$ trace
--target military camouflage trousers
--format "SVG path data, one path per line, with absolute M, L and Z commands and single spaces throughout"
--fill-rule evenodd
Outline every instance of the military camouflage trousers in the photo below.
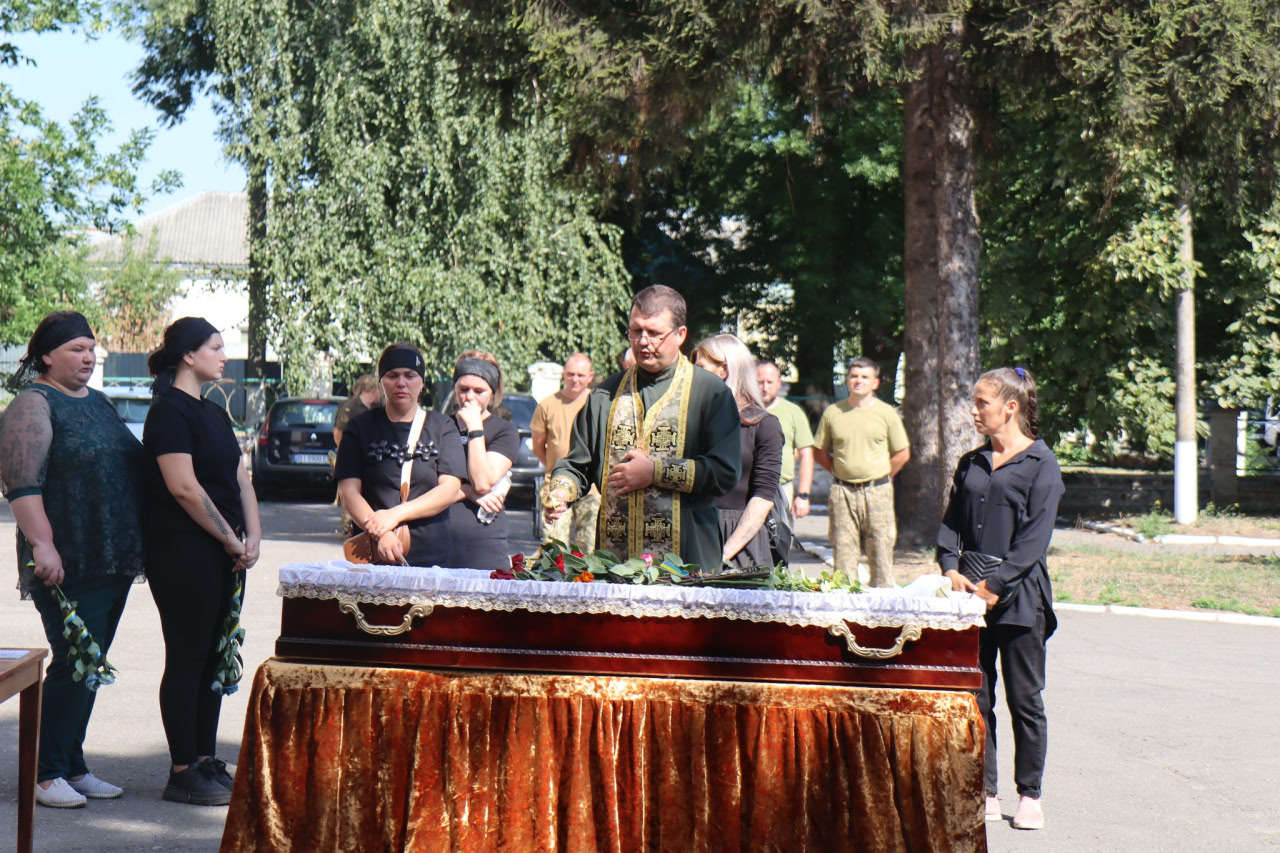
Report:
M 896 519 L 894 511 L 894 491 L 891 483 L 877 486 L 849 486 L 837 481 L 832 484 L 828 500 L 829 538 L 833 553 L 833 565 L 838 570 L 843 569 L 852 577 L 856 577 L 858 564 L 864 553 L 870 568 L 870 584 L 874 587 L 892 587 L 895 582 L 893 572 L 894 549 L 896 542 Z
M 592 553 L 596 547 L 596 529 L 597 515 L 601 501 L 600 493 L 593 487 L 589 493 L 570 505 L 567 511 L 558 519 L 544 528 L 544 539 L 556 539 L 574 545 L 583 553 Z

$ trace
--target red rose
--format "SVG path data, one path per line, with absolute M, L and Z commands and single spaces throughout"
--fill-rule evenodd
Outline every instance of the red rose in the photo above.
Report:
M 512 554 L 510 558 L 511 566 L 511 570 L 523 570 L 524 566 L 524 556 L 522 553 Z
M 584 554 L 576 550 L 572 550 L 571 552 L 573 556 L 581 558 L 584 557 Z
M 559 554 L 555 556 L 554 561 L 556 568 L 563 572 L 565 571 L 565 564 L 563 554 Z
M 491 572 L 490 579 L 515 579 L 515 575 L 512 570 L 502 569 L 498 569 Z

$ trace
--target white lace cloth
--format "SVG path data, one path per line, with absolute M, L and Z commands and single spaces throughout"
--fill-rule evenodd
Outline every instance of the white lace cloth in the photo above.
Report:
M 491 611 L 520 609 L 551 613 L 603 613 L 641 617 L 722 618 L 824 628 L 843 623 L 854 623 L 870 627 L 900 627 L 909 625 L 944 630 L 961 630 L 984 625 L 985 603 L 970 594 L 949 592 L 950 582 L 937 575 L 924 575 L 906 587 L 853 594 L 841 591 L 826 593 L 606 583 L 562 583 L 490 579 L 488 571 L 356 565 L 340 560 L 325 563 L 292 563 L 279 569 L 279 596 L 332 599 L 342 596 L 363 604 L 423 604 Z

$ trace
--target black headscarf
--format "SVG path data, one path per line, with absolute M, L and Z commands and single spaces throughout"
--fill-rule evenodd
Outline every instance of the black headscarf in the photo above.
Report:
M 425 380 L 425 364 L 422 356 L 415 348 L 404 346 L 396 346 L 387 349 L 380 358 L 378 364 L 378 375 L 379 379 L 391 370 L 406 368 L 412 370 Z
M 18 369 L 6 384 L 12 390 L 20 390 L 48 369 L 42 358 L 70 341 L 84 336 L 96 340 L 94 332 L 83 315 L 74 311 L 60 311 L 46 315 L 28 343 L 27 353 L 20 359 Z
M 155 378 L 152 388 L 152 395 L 158 395 L 167 391 L 171 386 L 176 374 L 176 368 L 186 354 L 197 350 L 215 334 L 219 333 L 218 329 L 202 317 L 184 317 L 169 325 L 165 330 L 161 348 L 152 353 L 148 360 L 149 371 Z
M 490 386 L 492 392 L 496 395 L 500 384 L 499 370 L 489 362 L 478 358 L 470 357 L 461 359 L 456 363 L 453 378 L 455 384 L 462 376 L 472 375 L 482 379 Z

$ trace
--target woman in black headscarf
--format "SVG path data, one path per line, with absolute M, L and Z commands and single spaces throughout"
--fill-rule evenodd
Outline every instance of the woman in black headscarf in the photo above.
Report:
M 338 450 L 335 472 L 341 501 L 353 520 L 376 540 L 377 556 L 385 563 L 407 563 L 414 566 L 448 566 L 451 547 L 448 510 L 459 487 L 465 467 L 453 421 L 440 413 L 424 411 L 418 402 L 424 387 L 425 362 L 420 351 L 410 343 L 388 345 L 379 358 L 378 371 L 386 405 L 365 412 L 350 421 Z M 400 492 L 404 463 L 411 462 L 408 492 Z M 415 419 L 421 419 L 418 438 L 411 442 Z M 408 549 L 397 530 L 403 527 L 408 531 Z
M 106 656 L 132 583 L 143 572 L 143 449 L 122 422 L 110 400 L 87 385 L 96 364 L 94 334 L 84 317 L 74 311 L 58 311 L 48 314 L 37 327 L 10 387 L 20 391 L 0 420 L 0 478 L 17 523 L 19 588 L 36 605 L 52 650 L 41 709 L 37 802 L 47 807 L 83 807 L 87 798 L 120 797 L 122 789 L 94 777 L 87 768 L 82 748 L 96 695 L 92 679 L 76 683 L 63 632 L 63 616 L 51 587 L 59 585 Z
M 160 707 L 172 764 L 163 799 L 202 805 L 224 805 L 230 802 L 231 778 L 224 762 L 214 756 L 222 692 L 216 678 L 217 646 L 236 587 L 243 588 L 244 572 L 258 560 L 261 531 L 256 497 L 245 470 L 240 448 L 225 410 L 200 396 L 203 383 L 220 380 L 226 360 L 222 337 L 205 319 L 186 317 L 172 323 L 164 332 L 163 346 L 149 357 L 154 399 L 144 426 L 143 445 L 158 464 L 151 486 L 151 505 L 147 526 L 147 572 L 165 638 L 165 668 L 160 689 Z

